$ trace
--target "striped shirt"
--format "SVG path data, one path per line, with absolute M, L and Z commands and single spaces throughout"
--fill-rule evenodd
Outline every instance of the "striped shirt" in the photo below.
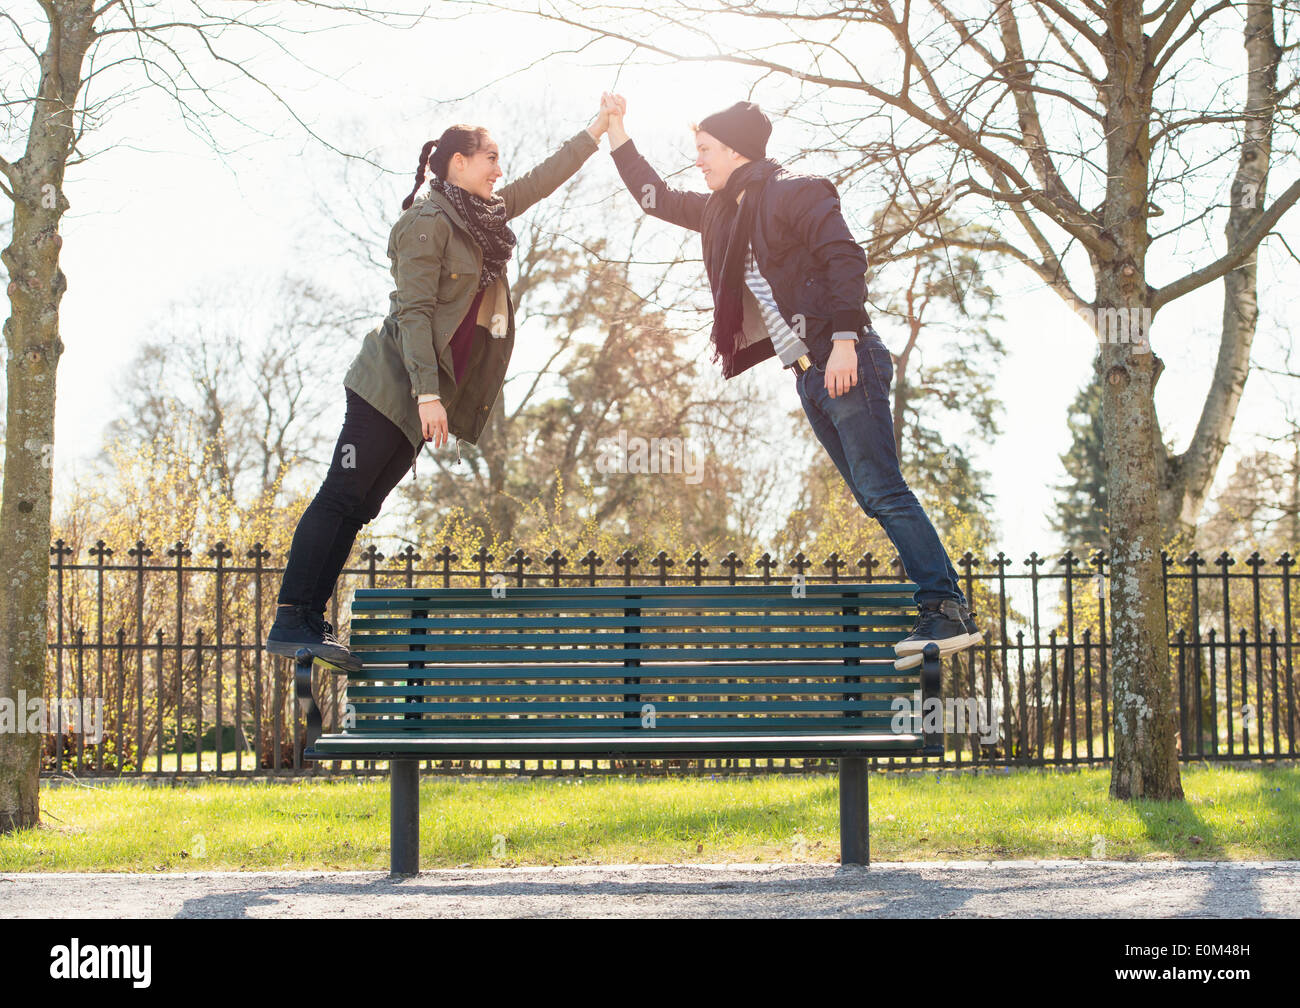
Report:
M 743 328 L 749 343 L 765 337 L 770 338 L 774 349 L 783 366 L 790 367 L 799 357 L 808 353 L 808 347 L 783 318 L 777 306 L 770 285 L 759 271 L 751 244 L 745 266 L 745 290 L 742 296 L 744 307 Z

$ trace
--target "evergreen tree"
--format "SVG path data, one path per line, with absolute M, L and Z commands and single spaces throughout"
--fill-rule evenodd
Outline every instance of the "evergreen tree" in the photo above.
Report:
M 1063 543 L 1078 554 L 1095 549 L 1110 550 L 1110 538 L 1106 515 L 1105 462 L 1102 437 L 1102 389 L 1098 360 L 1094 360 L 1093 373 L 1089 380 L 1078 392 L 1069 410 L 1067 422 L 1071 435 L 1071 447 L 1060 457 L 1068 476 L 1067 482 L 1056 487 L 1060 494 L 1050 526 L 1062 537 Z

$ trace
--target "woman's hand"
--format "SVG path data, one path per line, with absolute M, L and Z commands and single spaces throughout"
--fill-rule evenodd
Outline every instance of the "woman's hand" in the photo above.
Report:
M 610 119 L 610 110 L 611 106 L 607 101 L 609 92 L 603 92 L 599 112 L 586 129 L 598 143 L 601 136 L 608 130 Z
M 447 415 L 441 400 L 431 400 L 418 405 L 422 434 L 426 442 L 433 440 L 436 447 L 442 447 L 449 439 Z

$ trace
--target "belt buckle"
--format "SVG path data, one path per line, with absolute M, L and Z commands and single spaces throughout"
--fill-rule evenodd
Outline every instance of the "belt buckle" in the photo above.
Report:
M 807 354 L 803 354 L 795 361 L 793 366 L 797 374 L 802 374 L 811 368 L 811 362 Z

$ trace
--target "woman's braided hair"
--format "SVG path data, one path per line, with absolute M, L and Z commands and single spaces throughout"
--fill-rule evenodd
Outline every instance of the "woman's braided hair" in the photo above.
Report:
M 428 141 L 421 149 L 417 170 L 415 187 L 402 203 L 402 210 L 409 209 L 425 180 L 426 169 L 430 171 L 440 180 L 446 180 L 450 159 L 457 152 L 468 158 L 478 151 L 487 135 L 486 127 L 457 124 L 446 129 L 439 139 Z

